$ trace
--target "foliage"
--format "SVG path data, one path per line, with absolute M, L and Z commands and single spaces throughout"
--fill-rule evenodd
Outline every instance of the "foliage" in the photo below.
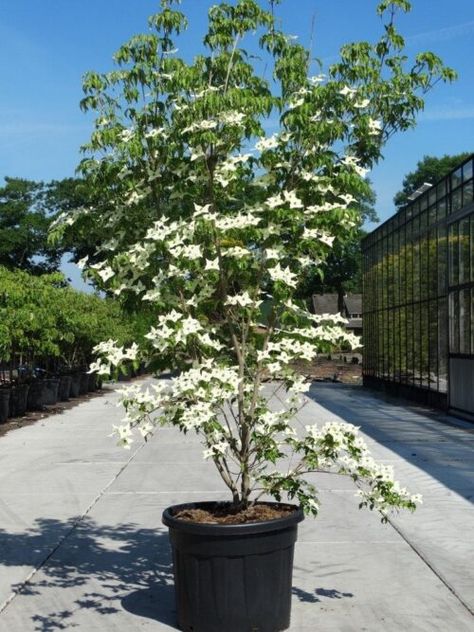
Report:
M 34 274 L 56 271 L 59 265 L 62 253 L 61 249 L 49 247 L 47 243 L 48 230 L 53 217 L 44 204 L 45 188 L 44 183 L 17 178 L 6 177 L 4 186 L 0 188 L 0 264 L 11 269 L 18 268 Z
M 469 157 L 470 152 L 464 152 L 456 155 L 445 155 L 439 158 L 434 156 L 424 156 L 422 160 L 418 161 L 416 169 L 412 172 L 408 173 L 403 180 L 402 189 L 394 196 L 394 203 L 399 210 L 409 202 L 409 196 L 413 193 L 425 183 L 433 184 L 445 176 L 462 162 Z
M 347 240 L 341 240 L 337 241 L 321 267 L 316 270 L 309 270 L 302 280 L 298 289 L 298 297 L 308 301 L 313 294 L 337 293 L 339 299 L 338 304 L 342 307 L 342 298 L 349 292 L 362 293 L 362 257 L 361 242 L 366 233 L 361 230 Z
M 366 233 L 362 227 L 365 221 L 377 222 L 378 218 L 374 206 L 376 198 L 375 193 L 367 180 L 367 192 L 353 203 L 354 211 L 356 209 L 359 229 L 355 228 L 344 238 L 339 238 L 335 243 L 330 253 L 322 264 L 316 268 L 309 268 L 304 274 L 299 286 L 297 296 L 309 302 L 313 294 L 337 293 L 339 306 L 342 310 L 343 298 L 348 292 L 362 293 L 362 254 L 361 243 Z
M 410 10 L 406 0 L 383 1 L 378 7 L 385 29 L 378 43 L 351 43 L 341 49 L 341 60 L 329 68 L 327 75 L 309 76 L 310 52 L 277 28 L 275 1 L 267 12 L 254 0 L 211 6 L 204 50 L 190 64 L 176 55 L 174 39 L 186 28 L 186 19 L 171 0 L 161 0 L 162 11 L 150 18 L 150 33 L 133 37 L 115 54 L 116 69 L 106 74 L 90 73 L 85 77 L 82 109 L 97 111 L 95 126 L 80 169 L 102 194 L 96 206 L 62 215 L 55 227 L 56 235 L 66 235 L 90 221 L 101 236 L 100 259 L 88 266 L 88 273 L 109 292 L 151 305 L 157 316 L 139 352 L 181 373 L 144 391 L 136 387 L 123 393 L 127 419 L 116 430 L 121 444 L 129 448 L 136 426 L 145 437 L 157 426 L 169 424 L 200 436 L 206 457 L 214 462 L 236 505 L 245 506 L 266 494 L 296 498 L 308 513 L 318 513 L 317 495 L 307 475 L 331 467 L 352 477 L 360 489 L 361 503 L 385 513 L 391 507 L 414 509 L 417 499 L 395 483 L 390 469 L 375 463 L 353 425 L 332 423 L 298 432 L 291 423 L 302 403 L 308 384 L 290 368 L 295 359 L 310 359 L 340 341 L 358 343 L 341 325 L 339 316 L 314 317 L 297 300 L 298 283 L 308 268 L 321 266 L 335 243 L 358 233 L 360 220 L 354 201 L 367 194 L 366 172 L 380 158 L 383 145 L 394 132 L 414 126 L 416 113 L 423 107 L 423 94 L 439 80 L 451 80 L 455 76 L 433 53 L 419 53 L 410 65 L 394 20 L 397 12 Z M 108 341 L 95 347 L 99 357 L 92 369 L 104 374 L 137 351 Z M 242 43 L 257 37 L 262 66 L 273 71 L 262 77 Z M 270 136 L 264 132 L 269 122 L 279 124 L 278 132 Z M 268 378 L 279 379 L 272 392 L 263 383 Z M 289 451 L 297 455 L 285 468 Z M 262 307 L 268 315 L 262 325 Z
M 53 217 L 57 217 L 61 213 L 73 214 L 79 212 L 85 211 L 98 203 L 102 192 L 102 187 L 96 189 L 91 181 L 86 178 L 66 178 L 62 180 L 49 182 L 46 186 L 44 200 L 44 204 Z M 77 262 L 86 257 L 92 262 L 96 255 L 96 251 L 100 241 L 100 235 L 96 234 L 94 222 L 83 220 L 62 235 L 60 240 L 53 232 L 49 232 L 48 243 L 50 248 L 59 248 L 71 255 L 71 261 Z
M 19 270 L 10 271 L 0 266 L 0 356 L 2 360 L 9 360 L 14 364 L 33 363 L 37 365 L 70 367 L 88 364 L 92 356 L 92 348 L 106 337 L 115 339 L 119 343 L 125 343 L 137 336 L 131 319 L 125 320 L 117 302 L 76 291 L 65 285 L 64 278 L 60 273 L 35 276 Z

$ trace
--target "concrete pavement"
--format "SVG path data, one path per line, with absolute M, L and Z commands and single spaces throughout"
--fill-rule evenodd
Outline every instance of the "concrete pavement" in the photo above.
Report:
M 168 505 L 189 500 L 222 498 L 226 496 L 212 464 L 202 462 L 200 446 L 193 437 L 182 437 L 173 429 L 160 430 L 149 442 L 137 444 L 129 453 L 118 448 L 108 435 L 123 413 L 116 407 L 117 395 L 112 388 L 106 395 L 0 438 L 0 629 L 16 632 L 71 630 L 85 631 L 175 631 L 173 586 L 166 530 L 161 526 L 161 511 Z M 352 483 L 342 477 L 323 473 L 316 477 L 322 508 L 319 518 L 301 523 L 295 558 L 293 611 L 291 631 L 356 632 L 446 632 L 473 631 L 474 587 L 474 426 L 443 416 L 437 420 L 420 409 L 395 405 L 356 387 L 313 384 L 308 405 L 301 411 L 298 423 L 306 424 L 338 418 L 360 425 L 376 456 L 394 465 L 399 480 L 412 490 L 424 494 L 424 505 L 415 514 L 396 517 L 383 526 L 376 514 L 358 510 Z

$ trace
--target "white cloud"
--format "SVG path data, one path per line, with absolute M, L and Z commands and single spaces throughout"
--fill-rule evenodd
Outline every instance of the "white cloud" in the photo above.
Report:
M 421 33 L 411 36 L 407 36 L 405 39 L 407 44 L 421 44 L 444 41 L 465 36 L 474 32 L 474 21 L 469 21 L 467 22 L 431 31 Z
M 431 108 L 419 114 L 419 120 L 423 122 L 427 121 L 458 120 L 474 118 L 474 105 L 468 105 L 464 106 L 444 106 L 436 108 Z

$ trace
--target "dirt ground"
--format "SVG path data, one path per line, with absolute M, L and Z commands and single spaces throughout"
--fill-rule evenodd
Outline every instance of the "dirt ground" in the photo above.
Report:
M 334 356 L 329 359 L 327 356 L 316 358 L 313 362 L 301 361 L 294 366 L 302 375 L 314 381 L 335 382 L 356 385 L 362 384 L 362 366 L 360 356 L 349 354 L 345 356 Z M 358 364 L 352 362 L 353 357 L 357 357 Z

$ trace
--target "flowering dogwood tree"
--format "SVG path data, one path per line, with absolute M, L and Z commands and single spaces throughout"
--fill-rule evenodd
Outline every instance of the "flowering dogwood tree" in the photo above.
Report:
M 85 77 L 83 108 L 99 113 L 81 170 L 101 192 L 101 204 L 61 218 L 58 230 L 93 230 L 103 236 L 99 262 L 89 265 L 88 272 L 101 287 L 129 302 L 153 305 L 157 320 L 142 342 L 127 350 L 109 341 L 97 346 L 98 360 L 92 368 L 104 375 L 124 360 L 159 357 L 162 365 L 179 372 L 172 379 L 160 381 L 146 390 L 134 385 L 122 393 L 127 418 L 115 429 L 121 445 L 129 448 L 136 428 L 145 438 L 158 426 L 168 424 L 201 437 L 205 458 L 214 462 L 236 506 L 244 507 L 265 495 L 295 498 L 308 513 L 318 513 L 317 494 L 307 474 L 328 469 L 349 475 L 358 486 L 362 505 L 378 509 L 384 517 L 390 507 L 414 509 L 418 499 L 397 484 L 389 467 L 375 463 L 354 425 L 339 423 L 308 426 L 303 434 L 292 423 L 309 385 L 291 368 L 297 359 L 310 359 L 342 342 L 356 345 L 360 342 L 345 330 L 342 317 L 335 315 L 314 316 L 294 298 L 303 272 L 312 265 L 321 268 L 335 241 L 358 227 L 357 199 L 367 188 L 364 176 L 380 157 L 383 145 L 393 133 L 413 126 L 416 113 L 423 107 L 423 94 L 438 81 L 455 78 L 433 53 L 420 53 L 411 64 L 403 52 L 404 42 L 395 27 L 396 13 L 411 9 L 407 0 L 384 0 L 377 7 L 383 34 L 377 43 L 359 42 L 342 47 L 340 60 L 324 73 L 313 74 L 311 52 L 276 27 L 277 0 L 270 1 L 266 10 L 255 0 L 220 3 L 209 10 L 209 24 L 202 52 L 189 64 L 178 56 L 175 42 L 186 28 L 186 18 L 175 6 L 178 0 L 161 0 L 162 10 L 150 18 L 151 33 L 134 37 L 115 54 L 117 69 L 107 74 L 90 73 Z M 277 396 L 268 396 L 268 379 Z

